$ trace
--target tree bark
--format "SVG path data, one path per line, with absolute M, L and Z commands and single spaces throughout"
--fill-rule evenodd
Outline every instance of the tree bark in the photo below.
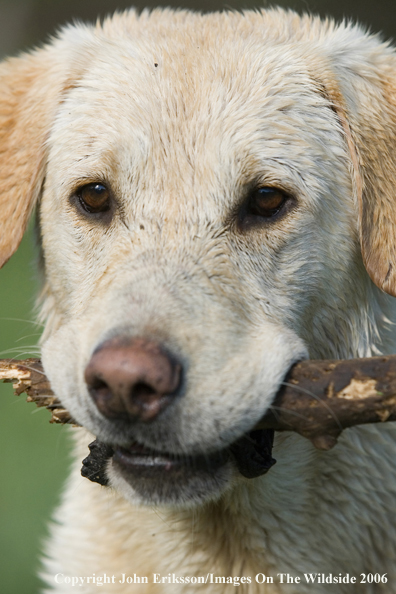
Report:
M 274 429 L 278 431 L 294 431 L 307 438 L 319 449 L 327 450 L 333 447 L 343 429 L 356 425 L 396 420 L 396 355 L 362 359 L 303 361 L 293 366 L 287 375 L 268 412 L 257 425 L 255 429 Z M 32 359 L 21 361 L 6 359 L 0 361 L 0 380 L 13 383 L 16 396 L 26 392 L 28 402 L 34 402 L 40 407 L 45 407 L 51 411 L 51 422 L 77 424 L 54 394 L 44 373 L 40 360 Z

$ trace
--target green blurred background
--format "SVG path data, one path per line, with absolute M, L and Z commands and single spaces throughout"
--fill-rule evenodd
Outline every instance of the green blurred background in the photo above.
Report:
M 11 385 L 0 384 L 0 544 L 0 594 L 34 594 L 39 592 L 40 584 L 36 574 L 39 563 L 39 552 L 53 508 L 58 500 L 62 483 L 67 473 L 68 459 L 68 429 L 48 424 L 49 413 L 25 402 L 23 397 L 13 397 Z M 42 42 L 61 25 L 75 19 L 92 21 L 115 10 L 128 8 L 131 4 L 123 0 L 0 0 L 0 58 Z M 35 251 L 32 229 L 26 235 L 18 251 L 0 273 L 0 358 L 15 356 L 19 358 L 36 354 L 40 328 L 33 324 L 33 312 L 37 283 L 35 279 Z M 263 4 L 247 1 L 229 0 L 225 3 L 215 0 L 182 0 L 178 2 L 135 2 L 138 9 L 145 6 L 170 5 L 205 10 L 279 5 L 341 19 L 345 17 L 360 21 L 375 31 L 382 31 L 387 38 L 395 37 L 396 30 L 396 0 L 283 0 Z

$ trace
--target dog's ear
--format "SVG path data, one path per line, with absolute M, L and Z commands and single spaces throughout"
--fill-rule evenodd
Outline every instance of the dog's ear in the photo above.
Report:
M 348 55 L 348 50 L 344 47 L 338 59 L 333 56 L 332 65 L 321 77 L 332 105 L 337 114 L 342 125 L 351 156 L 357 206 L 359 211 L 359 227 L 361 250 L 366 269 L 373 282 L 384 291 L 396 297 L 396 53 L 386 44 L 381 44 L 374 38 L 362 37 L 362 46 Z
M 41 189 L 45 173 L 46 153 L 46 140 L 64 91 L 70 83 L 71 77 L 67 53 L 59 42 L 59 46 L 47 46 L 32 53 L 9 59 L 0 64 L 0 267 L 6 262 L 18 247 Z

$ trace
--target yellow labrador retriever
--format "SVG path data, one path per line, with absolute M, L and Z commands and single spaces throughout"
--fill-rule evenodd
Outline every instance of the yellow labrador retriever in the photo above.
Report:
M 396 287 L 396 54 L 392 47 L 357 27 L 277 10 L 202 15 L 186 11 L 159 10 L 137 14 L 133 9 L 95 26 L 70 26 L 45 47 L 4 62 L 0 67 L 0 255 L 3 264 L 17 248 L 33 208 L 37 204 L 43 268 L 42 315 L 46 323 L 42 346 L 43 364 L 57 395 L 84 429 L 76 430 L 76 464 L 56 517 L 44 570 L 49 592 L 67 592 L 146 593 L 229 592 L 232 585 L 249 594 L 396 593 L 396 426 L 363 426 L 346 432 L 332 452 L 318 452 L 301 436 L 253 430 L 270 405 L 291 364 L 303 358 L 347 358 L 394 351 L 392 325 Z M 105 449 L 104 487 L 82 478 L 79 468 L 94 434 Z

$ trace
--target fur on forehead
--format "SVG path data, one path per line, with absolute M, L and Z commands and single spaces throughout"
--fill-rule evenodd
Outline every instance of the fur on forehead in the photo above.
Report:
M 172 20 L 158 19 L 158 11 L 139 17 L 133 12 L 128 14 L 130 20 L 119 21 L 117 16 L 105 22 L 100 32 L 93 30 L 89 64 L 77 84 L 71 88 L 59 110 L 48 144 L 50 148 L 48 180 L 54 175 L 53 185 L 73 183 L 80 178 L 107 179 L 116 186 L 122 184 L 123 176 L 128 184 L 141 184 L 144 169 L 144 187 L 157 191 L 181 191 L 183 184 L 198 200 L 200 192 L 207 197 L 214 190 L 238 193 L 241 184 L 257 181 L 269 184 L 283 183 L 292 191 L 312 194 L 334 191 L 334 164 L 347 158 L 346 147 L 336 115 L 308 68 L 310 56 L 304 45 L 291 43 L 288 47 L 274 43 L 272 30 L 269 39 L 255 22 L 235 14 L 205 16 L 181 12 L 172 13 Z M 122 21 L 121 44 L 112 42 Z M 223 27 L 224 22 L 233 28 L 231 39 Z M 330 152 L 334 161 L 329 165 Z
M 129 69 L 136 85 L 142 82 L 150 101 L 134 102 L 136 112 L 141 111 L 141 121 L 151 122 L 151 134 L 159 123 L 169 126 L 156 146 L 164 156 L 175 148 L 163 143 L 165 138 L 175 138 L 184 133 L 178 127 L 182 118 L 195 133 L 187 135 L 184 143 L 176 146 L 183 151 L 177 158 L 184 176 L 190 170 L 190 178 L 209 174 L 204 162 L 204 171 L 193 171 L 191 157 L 197 149 L 197 140 L 209 141 L 206 132 L 211 125 L 212 136 L 225 142 L 231 137 L 235 140 L 235 130 L 223 130 L 228 104 L 232 106 L 234 122 L 238 122 L 238 107 L 243 111 L 244 137 L 250 125 L 252 141 L 260 131 L 257 125 L 257 102 L 262 102 L 263 113 L 270 97 L 278 100 L 278 114 L 291 105 L 282 107 L 281 102 L 292 102 L 293 90 L 304 96 L 305 117 L 296 118 L 296 127 L 284 131 L 284 138 L 298 135 L 298 130 L 309 136 L 306 118 L 310 109 L 317 112 L 318 93 L 313 103 L 312 82 L 317 79 L 341 124 L 353 181 L 361 248 L 366 269 L 375 284 L 392 295 L 396 295 L 396 253 L 394 245 L 393 181 L 389 179 L 389 171 L 394 171 L 395 151 L 392 130 L 395 119 L 394 83 L 396 60 L 392 47 L 357 27 L 298 15 L 278 9 L 260 12 L 199 14 L 186 11 L 158 10 L 138 16 L 134 11 L 115 16 L 96 28 L 90 30 L 91 42 L 86 44 L 87 54 L 98 56 L 97 63 L 117 64 L 116 73 L 121 62 L 126 75 Z M 337 128 L 333 117 L 332 126 L 323 126 L 320 119 L 312 122 L 318 138 L 317 146 L 335 147 L 336 153 L 341 145 L 324 139 L 320 132 L 335 133 Z M 227 151 L 216 150 L 231 161 L 220 167 L 226 172 L 233 160 L 232 149 L 227 143 Z M 213 161 L 213 149 L 205 143 L 207 159 Z M 263 74 L 267 70 L 267 95 L 262 87 Z M 148 132 L 140 134 L 140 147 L 144 146 Z M 210 102 L 210 109 L 196 110 L 196 104 L 206 105 Z M 130 88 L 126 84 L 124 100 L 130 100 Z M 363 113 L 359 108 L 359 101 L 367 104 Z M 249 120 L 249 107 L 253 107 L 254 117 Z M 365 121 L 368 113 L 375 113 L 375 117 Z M 282 69 L 276 68 L 277 59 L 282 61 Z M 117 115 L 124 110 L 115 104 Z M 106 45 L 106 58 L 100 49 Z M 70 29 L 63 32 L 64 38 L 70 34 Z M 287 79 L 287 88 L 282 86 L 283 79 Z M 372 146 L 371 139 L 375 139 L 378 147 Z M 304 172 L 308 163 L 301 163 Z

